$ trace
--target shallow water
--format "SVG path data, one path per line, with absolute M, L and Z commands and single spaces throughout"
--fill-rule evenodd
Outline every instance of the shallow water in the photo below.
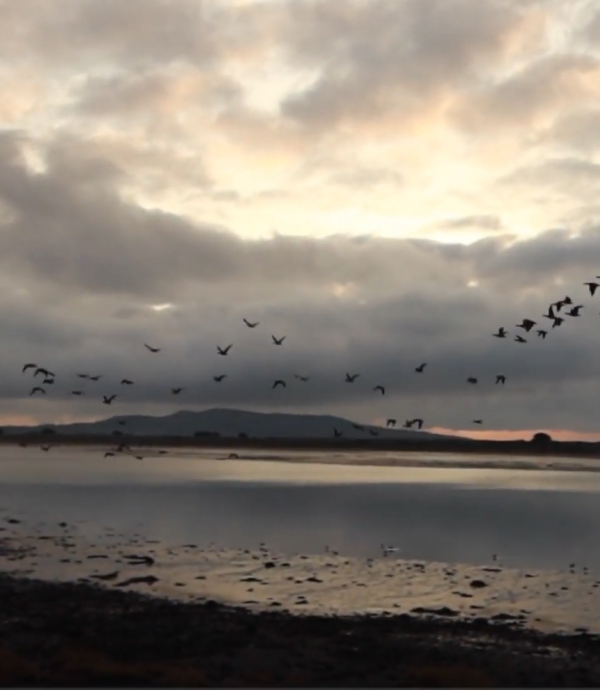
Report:
M 30 515 L 44 521 L 78 523 L 90 536 L 108 525 L 125 534 L 137 534 L 175 544 L 193 542 L 201 546 L 214 542 L 228 548 L 256 548 L 261 541 L 285 553 L 323 553 L 326 546 L 353 557 L 379 556 L 381 543 L 397 547 L 401 558 L 467 563 L 489 563 L 494 553 L 506 567 L 564 568 L 573 561 L 600 572 L 600 544 L 595 535 L 600 516 L 600 474 L 594 472 L 529 469 L 375 466 L 315 462 L 332 459 L 328 455 L 310 454 L 310 460 L 290 462 L 291 453 L 277 460 L 223 460 L 224 453 L 186 451 L 139 461 L 128 457 L 104 458 L 102 450 L 54 448 L 46 454 L 35 448 L 1 448 L 0 453 L 0 505 L 12 514 Z M 400 463 L 402 454 L 382 454 Z M 543 458 L 543 463 L 565 460 Z

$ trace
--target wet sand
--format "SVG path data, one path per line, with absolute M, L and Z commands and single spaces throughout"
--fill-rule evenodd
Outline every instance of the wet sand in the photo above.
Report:
M 34 523 L 6 515 L 1 519 L 0 636 L 0 669 L 10 667 L 17 676 L 1 678 L 4 685 L 30 684 L 211 685 L 317 685 L 592 686 L 600 684 L 600 624 L 598 620 L 600 580 L 576 567 L 563 572 L 506 569 L 496 562 L 481 566 L 403 561 L 391 555 L 375 559 L 348 558 L 335 552 L 317 555 L 275 553 L 265 545 L 255 551 L 162 544 L 139 536 L 130 538 L 108 529 L 92 540 L 80 534 L 76 525 Z M 151 668 L 145 660 L 152 659 L 159 665 Z

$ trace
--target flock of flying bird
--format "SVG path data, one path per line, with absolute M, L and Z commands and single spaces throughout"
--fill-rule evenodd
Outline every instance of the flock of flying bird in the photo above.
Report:
M 582 304 L 575 305 L 572 299 L 568 296 L 551 303 L 542 317 L 552 321 L 551 329 L 559 327 L 566 321 L 566 317 L 576 318 L 581 316 Z M 23 366 L 22 373 L 33 370 L 33 378 L 42 375 L 41 384 L 34 386 L 30 392 L 30 397 L 38 393 L 46 396 L 47 390 L 44 386 L 54 386 L 56 376 L 51 370 L 30 361 Z M 516 327 L 529 334 L 538 323 L 532 319 L 524 318 Z M 406 420 L 402 426 L 408 429 L 415 427 L 422 429 L 425 420 L 419 418 Z M 101 374 L 76 373 L 77 378 L 97 383 L 102 378 Z M 217 346 L 217 355 L 224 357 L 228 356 L 233 347 L 233 343 L 223 347 Z M 353 428 L 377 436 L 378 432 L 371 427 L 352 423 Z M 599 289 L 600 283 L 590 281 L 582 284 L 587 287 L 591 296 Z M 344 381 L 351 385 L 362 375 L 358 373 L 346 373 Z M 118 396 L 114 393 L 102 396 L 102 404 L 111 405 Z M 505 327 L 500 327 L 493 337 L 505 340 L 509 334 Z M 271 386 L 272 389 L 288 387 L 285 379 L 276 379 Z M 276 346 L 282 346 L 287 336 L 278 337 L 271 335 L 272 343 Z M 384 396 L 387 388 L 379 383 L 373 387 L 373 392 L 377 392 Z M 243 317 L 244 324 L 251 330 L 259 326 L 259 321 L 252 322 Z M 539 327 L 536 331 L 537 337 L 545 340 L 549 331 Z M 152 354 L 160 353 L 162 348 L 154 347 L 144 343 L 144 347 Z M 515 334 L 514 341 L 521 344 L 525 344 L 529 341 L 521 334 Z M 310 376 L 294 374 L 294 378 L 303 383 L 309 382 Z M 221 383 L 228 377 L 223 373 L 212 377 L 215 383 Z M 122 443 L 115 451 L 133 453 L 130 447 Z M 506 376 L 498 373 L 494 383 L 505 385 Z M 387 418 L 386 428 L 394 428 L 397 424 L 397 419 Z M 415 368 L 416 373 L 423 374 L 428 363 L 424 362 Z M 120 383 L 124 386 L 134 385 L 134 381 L 123 377 Z M 470 376 L 465 381 L 473 386 L 478 383 L 478 378 Z M 178 396 L 185 387 L 172 387 L 171 393 Z M 73 396 L 83 396 L 84 390 L 71 390 Z M 336 439 L 344 434 L 334 427 L 333 434 Z M 483 419 L 473 419 L 474 424 L 483 424 Z M 113 456 L 115 452 L 109 451 L 104 455 Z M 125 420 L 119 420 L 118 424 L 125 426 Z M 48 451 L 50 446 L 46 445 L 41 448 Z M 143 456 L 134 456 L 141 460 Z M 600 281 L 600 276 L 595 277 Z

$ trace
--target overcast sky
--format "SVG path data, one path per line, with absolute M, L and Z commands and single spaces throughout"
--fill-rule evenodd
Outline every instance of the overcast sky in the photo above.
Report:
M 591 298 L 583 284 L 600 273 L 600 5 L 572 0 L 280 0 L 212 2 L 205 0 L 60 0 L 0 0 L 0 373 L 0 424 L 65 421 L 139 412 L 154 414 L 216 406 L 338 414 L 365 422 L 421 416 L 430 428 L 472 431 L 475 417 L 485 420 L 480 434 L 520 437 L 534 429 L 566 430 L 564 436 L 600 437 L 600 294 Z M 532 330 L 525 345 L 512 340 L 523 317 L 551 326 L 542 316 L 548 304 L 567 294 L 584 307 L 581 318 L 569 318 L 543 341 Z M 48 366 L 57 375 L 45 398 L 30 397 L 31 373 L 20 373 L 26 360 Z M 75 377 L 77 371 L 104 375 L 98 383 L 86 383 Z M 101 394 L 119 394 L 111 408 L 100 403 Z M 491 337 L 500 325 L 511 333 L 506 341 Z M 286 379 L 287 389 L 270 390 L 275 378 Z M 353 385 L 344 382 L 345 372 L 362 374 Z M 228 357 L 219 356 L 215 347 L 232 344 Z M 280 348 L 271 343 L 271 335 L 288 336 Z M 256 329 L 246 328 L 241 317 L 261 322 Z M 186 386 L 179 398 L 170 394 L 171 386 Z M 157 355 L 146 351 L 143 342 L 162 348 Z M 507 376 L 506 386 L 493 384 L 498 373 Z M 120 386 L 123 375 L 135 381 L 132 387 Z M 293 378 L 294 373 L 311 376 L 307 384 Z M 223 373 L 229 376 L 219 385 L 211 377 Z M 423 375 L 413 369 L 427 360 Z M 385 397 L 372 389 L 385 384 Z

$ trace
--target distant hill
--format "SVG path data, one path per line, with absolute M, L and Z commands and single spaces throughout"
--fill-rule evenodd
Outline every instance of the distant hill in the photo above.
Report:
M 142 436 L 193 436 L 199 432 L 210 434 L 218 434 L 223 437 L 236 437 L 243 433 L 252 438 L 284 438 L 307 439 L 333 438 L 334 428 L 341 432 L 346 439 L 359 439 L 372 438 L 369 428 L 376 431 L 379 438 L 403 440 L 408 439 L 424 441 L 452 438 L 427 432 L 402 429 L 386 429 L 366 424 L 363 429 L 356 429 L 351 421 L 340 417 L 325 415 L 270 413 L 255 412 L 233 409 L 215 408 L 202 411 L 180 411 L 164 416 L 132 415 L 121 415 L 94 422 L 66 424 L 44 424 L 36 426 L 8 426 L 3 428 L 4 434 L 20 434 L 38 432 L 44 429 L 54 429 L 57 434 L 72 435 L 111 435 L 115 430 Z M 120 426 L 119 421 L 126 423 Z

